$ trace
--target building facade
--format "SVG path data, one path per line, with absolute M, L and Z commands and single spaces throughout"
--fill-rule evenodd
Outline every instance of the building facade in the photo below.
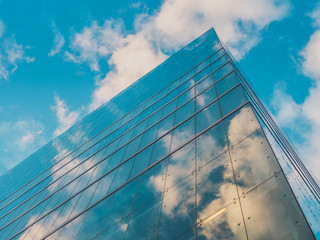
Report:
M 319 187 L 279 130 L 245 80 L 231 55 L 221 43 L 214 30 L 210 29 L 164 62 L 58 137 L 43 147 L 0 178 L 0 239 L 231 239 L 304 240 L 320 238 L 319 213 Z

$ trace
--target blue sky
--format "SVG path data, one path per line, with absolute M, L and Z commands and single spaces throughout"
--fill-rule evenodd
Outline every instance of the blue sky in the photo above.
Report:
M 320 3 L 316 1 L 280 0 L 232 0 L 220 1 L 216 0 L 116 1 L 43 1 L 1 0 L 0 5 L 0 174 L 8 170 L 54 137 L 61 133 L 94 109 L 156 66 L 177 50 L 212 26 L 237 58 L 255 90 L 270 110 L 309 166 L 314 169 L 320 168 L 320 146 L 318 142 L 320 131 L 320 112 L 317 105 L 320 100 L 320 9 Z

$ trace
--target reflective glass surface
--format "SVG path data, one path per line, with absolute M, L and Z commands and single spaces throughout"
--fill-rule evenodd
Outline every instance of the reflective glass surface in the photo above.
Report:
M 172 56 L 156 68 L 18 165 L 0 178 L 0 239 L 211 239 L 314 239 L 313 233 L 288 183 L 283 170 L 248 99 L 235 68 L 212 28 Z

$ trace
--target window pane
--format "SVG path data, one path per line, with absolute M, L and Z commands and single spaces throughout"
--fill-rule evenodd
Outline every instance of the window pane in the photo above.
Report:
M 196 129 L 197 133 L 198 133 L 204 130 L 213 124 L 220 119 L 220 111 L 219 107 L 218 102 L 215 102 L 209 106 L 205 108 L 196 115 Z
M 197 158 L 199 161 L 198 166 L 200 167 L 204 164 L 212 160 L 216 157 L 222 153 L 227 150 L 227 146 L 225 134 L 223 126 L 223 123 L 219 123 L 202 134 L 196 139 L 197 154 Z
M 183 147 L 169 157 L 169 164 L 167 173 L 166 184 L 166 188 L 170 188 L 171 187 L 175 184 L 180 181 L 187 176 L 190 175 L 195 172 L 195 141 L 192 141 L 192 142 Z
M 182 124 L 175 129 L 174 128 L 173 134 L 171 148 L 171 150 L 173 150 L 177 148 L 187 141 L 188 140 L 195 136 L 195 119 L 193 116 L 192 118 Z
M 167 167 L 168 160 L 166 158 L 165 160 L 161 162 L 146 172 L 142 175 L 140 176 L 141 180 L 136 198 L 135 203 L 135 209 L 139 208 L 148 202 L 155 198 L 159 198 L 161 197 L 164 190 L 165 178 Z
M 197 111 L 201 109 L 217 98 L 217 96 L 215 86 L 212 86 L 201 94 L 197 96 L 196 101 L 196 109 Z
M 238 86 L 238 87 L 234 89 L 224 96 L 219 100 L 221 106 L 222 116 L 224 116 L 231 112 L 241 105 L 242 104 L 244 104 L 247 100 L 247 98 L 241 86 Z
M 272 150 L 261 129 L 253 133 L 246 138 L 238 144 L 233 146 L 230 151 L 232 160 L 237 183 L 240 192 L 245 192 L 251 189 L 264 181 L 273 175 L 277 172 L 280 171 L 280 167 Z
M 163 200 L 159 197 L 148 202 L 140 208 L 135 210 L 132 215 L 126 232 L 125 239 L 130 239 L 134 240 L 139 239 L 156 239 L 157 235 L 159 221 L 161 205 L 161 200 Z
M 189 102 L 176 111 L 175 121 L 175 125 L 176 125 L 180 123 L 190 116 L 195 113 L 195 100 L 193 100 Z
M 230 158 L 228 152 L 227 152 L 220 155 L 206 164 L 201 166 L 202 167 L 197 167 L 197 195 L 198 216 L 198 220 L 207 218 L 211 215 L 235 200 L 238 196 L 233 174 Z M 197 161 L 197 164 L 200 163 L 202 162 Z
M 170 132 L 163 137 L 158 140 L 154 143 L 154 148 L 152 152 L 152 156 L 150 161 L 150 165 L 151 165 L 162 159 L 164 157 L 169 153 L 172 136 L 172 132 Z
M 235 240 L 241 240 L 247 239 L 243 222 L 239 201 L 234 201 L 234 202 L 207 217 L 202 219 L 199 224 L 198 229 L 198 239 L 203 240 L 212 240 L 210 239 L 224 240 L 228 239 Z M 201 211 L 199 214 L 201 215 Z
M 224 121 L 228 138 L 230 145 L 234 145 L 238 143 L 245 138 L 258 129 L 260 129 L 260 125 L 250 105 L 247 105 L 242 108 L 231 115 Z
M 198 94 L 205 90 L 206 89 L 211 85 L 214 83 L 213 80 L 212 76 L 210 76 L 208 77 L 202 81 L 197 84 L 196 87 L 196 94 Z
M 280 173 L 248 193 L 241 198 L 241 201 L 249 239 L 262 239 L 271 240 L 288 239 L 297 240 L 314 239 L 310 230 L 300 210 L 283 174 L 284 173 Z
M 191 99 L 195 96 L 195 88 L 191 88 L 180 96 L 179 96 L 178 100 L 178 104 L 177 107 L 180 107 L 181 106 Z
M 229 73 L 233 71 L 232 65 L 229 63 L 228 63 L 222 67 L 215 72 L 213 73 L 213 77 L 215 81 L 217 81 L 225 76 Z M 223 64 L 218 65 L 220 66 Z
M 235 73 L 234 72 L 224 78 L 216 84 L 217 91 L 219 96 L 220 96 L 227 91 L 233 87 L 237 84 L 239 83 L 239 81 Z
M 191 175 L 171 188 L 166 190 L 164 194 L 160 224 L 159 229 L 159 239 L 172 239 L 175 237 L 180 235 L 189 229 L 190 227 L 196 223 L 195 198 L 195 175 Z

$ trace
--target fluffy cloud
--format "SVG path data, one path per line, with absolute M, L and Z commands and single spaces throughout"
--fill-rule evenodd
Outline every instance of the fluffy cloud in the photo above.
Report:
M 160 51 L 155 50 L 149 41 L 147 41 L 143 35 L 139 34 L 135 35 L 130 35 L 121 40 L 126 43 L 122 47 L 115 50 L 107 63 L 114 68 L 108 72 L 104 78 L 98 82 L 97 87 L 93 94 L 93 100 L 90 106 L 90 111 L 91 111 L 98 107 L 106 101 L 111 98 L 131 84 L 163 61 L 167 56 Z
M 320 48 L 319 44 L 320 40 L 320 29 L 314 32 L 311 36 L 308 43 L 301 53 L 304 58 L 303 67 L 304 73 L 308 76 L 314 79 L 319 80 L 320 78 L 320 71 L 319 67 L 320 63 Z
M 65 52 L 65 59 L 77 63 L 88 63 L 91 69 L 96 72 L 101 71 L 101 61 L 106 61 L 111 69 L 104 77 L 97 81 L 97 87 L 93 94 L 90 110 L 94 109 L 128 86 L 157 65 L 166 58 L 166 54 L 171 53 L 183 46 L 199 35 L 213 26 L 237 58 L 241 58 L 253 47 L 259 42 L 259 32 L 273 21 L 282 19 L 286 14 L 289 7 L 287 1 L 267 0 L 245 0 L 240 2 L 229 0 L 225 1 L 211 0 L 167 0 L 161 5 L 160 9 L 152 14 L 140 14 L 135 17 L 134 26 L 135 34 L 127 33 L 122 22 L 107 20 L 101 27 L 95 22 L 73 36 L 70 46 L 71 51 Z
M 320 113 L 318 104 L 320 100 L 320 71 L 319 67 L 320 63 L 320 18 L 319 16 L 320 8 L 318 8 L 313 11 L 311 15 L 315 29 L 314 33 L 310 37 L 309 41 L 301 52 L 301 55 L 303 59 L 302 64 L 304 74 L 312 79 L 313 83 L 312 87 L 309 90 L 309 94 L 301 104 L 296 103 L 293 98 L 282 89 L 275 90 L 274 99 L 274 103 L 280 103 L 280 105 L 274 104 L 277 113 L 277 117 L 280 121 L 288 130 L 293 132 L 303 139 L 302 142 L 298 142 L 300 151 L 303 156 L 303 160 L 305 160 L 312 169 L 320 169 L 320 164 L 319 160 L 320 156 L 320 145 L 319 141 L 320 127 Z M 320 174 L 316 172 L 318 178 L 320 178 Z
M 56 26 L 54 22 L 52 24 L 52 28 L 54 36 L 54 40 L 52 48 L 48 54 L 49 56 L 53 56 L 60 52 L 65 43 L 65 40 L 63 36 L 60 32 L 58 28 Z
M 3 80 L 7 80 L 10 74 L 14 72 L 17 68 L 19 63 L 23 62 L 30 63 L 28 62 L 32 62 L 36 59 L 33 57 L 26 56 L 25 51 L 26 47 L 22 45 L 17 43 L 15 37 L 13 36 L 8 37 L 4 37 L 5 32 L 5 27 L 4 23 L 0 20 L 0 82 Z
M 255 1 L 249 0 L 241 1 L 234 1 L 230 0 L 224 1 L 201 0 L 197 1 L 191 0 L 168 0 L 163 3 L 158 13 L 152 16 L 138 17 L 136 23 L 136 27 L 142 31 L 147 33 L 146 36 L 151 36 L 158 41 L 166 48 L 172 48 L 176 49 L 187 43 L 214 25 L 216 30 L 229 47 L 233 49 L 236 56 L 240 58 L 258 42 L 259 36 L 259 31 L 268 25 L 273 21 L 281 19 L 286 13 L 288 9 L 288 5 L 283 1 L 269 1 L 263 0 Z
M 28 119 L 19 120 L 12 122 L 0 122 L 0 143 L 2 150 L 3 155 L 1 157 L 0 174 L 6 171 L 15 165 L 20 161 L 29 155 L 46 142 L 43 133 L 44 128 L 42 124 L 30 118 L 26 118 Z
M 272 104 L 273 108 L 275 109 L 277 113 L 277 117 L 276 117 L 278 124 L 283 125 L 289 125 L 294 124 L 295 120 L 301 116 L 302 112 L 301 106 L 298 105 L 290 95 L 286 94 L 285 90 L 285 86 L 281 84 L 277 84 L 274 91 L 273 95 Z
M 81 33 L 76 33 L 73 37 L 71 44 L 71 48 L 72 52 L 65 52 L 65 60 L 80 63 L 87 62 L 93 71 L 100 71 L 99 61 L 103 58 L 105 58 L 111 54 L 116 49 L 123 44 L 122 41 L 122 36 L 121 32 L 122 24 L 119 22 L 114 22 L 107 20 L 103 26 L 98 26 L 94 20 L 90 26 L 84 28 Z
M 54 132 L 54 136 L 58 136 L 72 126 L 79 118 L 80 112 L 78 111 L 70 111 L 68 107 L 65 102 L 59 98 L 60 97 L 56 95 L 55 98 L 55 105 L 51 106 L 51 108 L 56 114 L 59 125 L 57 129 Z

